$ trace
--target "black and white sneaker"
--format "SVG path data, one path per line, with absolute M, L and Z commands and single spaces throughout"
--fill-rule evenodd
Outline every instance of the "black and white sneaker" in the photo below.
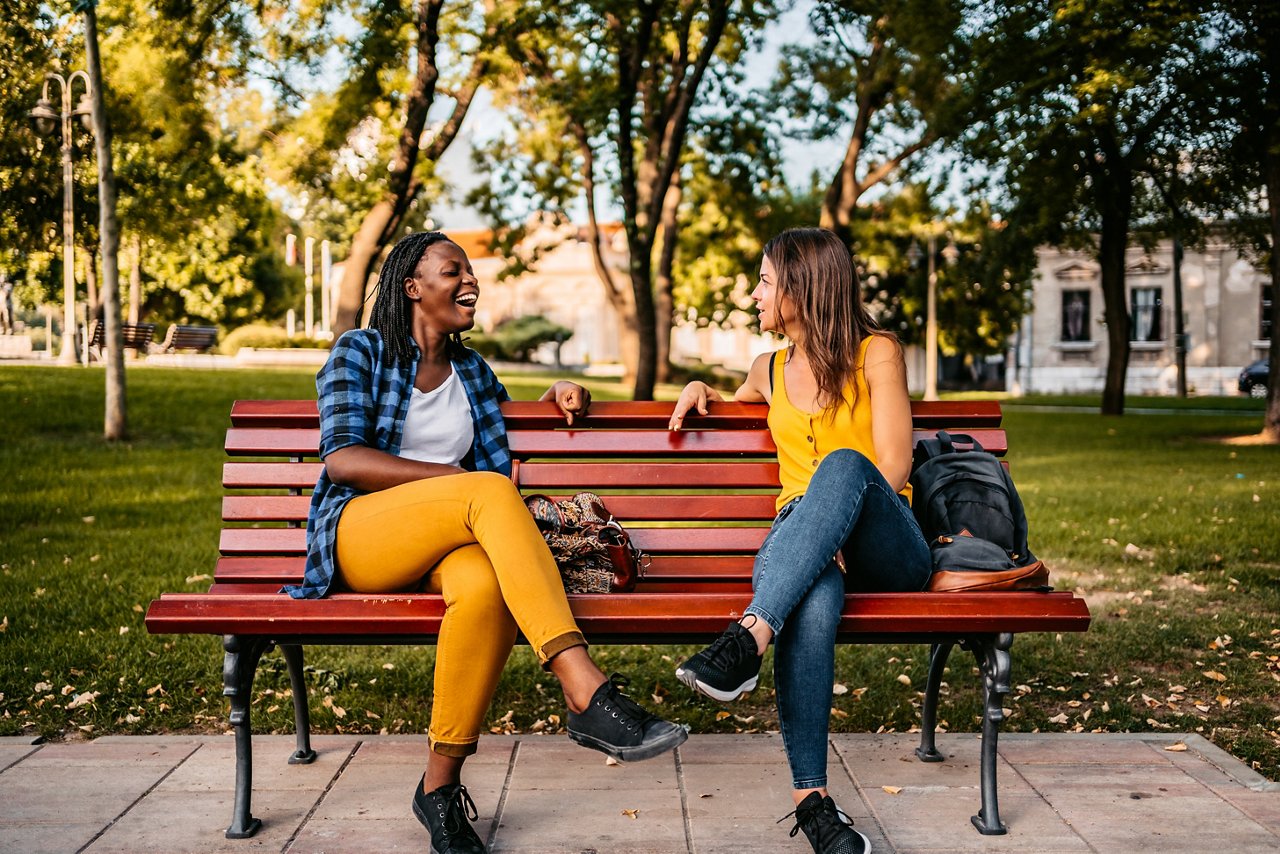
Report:
M 691 689 L 722 702 L 729 702 L 743 697 L 756 687 L 763 657 L 757 653 L 756 640 L 742 623 L 734 622 L 709 646 L 691 657 L 676 669 L 676 677 Z
M 778 821 L 780 822 L 795 815 L 796 823 L 789 835 L 794 838 L 802 830 L 816 854 L 869 854 L 872 850 L 868 838 L 853 827 L 853 823 L 835 804 L 830 796 L 823 797 L 815 790 L 809 794 L 794 811 Z
M 429 793 L 424 793 L 421 780 L 415 791 L 412 806 L 415 815 L 431 834 L 431 853 L 436 854 L 485 854 L 486 848 L 470 822 L 476 820 L 478 815 L 475 805 L 465 787 L 460 784 L 452 784 L 441 787 Z
M 629 684 L 624 676 L 616 673 L 596 690 L 587 708 L 581 713 L 569 712 L 567 729 L 570 739 L 576 743 L 602 752 L 619 761 L 639 761 L 655 757 L 676 748 L 688 738 L 688 732 L 684 727 L 661 719 L 646 711 L 620 690 Z

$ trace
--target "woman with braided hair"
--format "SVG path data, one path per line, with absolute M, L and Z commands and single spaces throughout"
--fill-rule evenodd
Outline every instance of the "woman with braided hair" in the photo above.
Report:
M 472 327 L 480 289 L 465 252 L 441 232 L 411 233 L 396 244 L 382 268 L 369 326 L 340 336 L 317 377 L 321 430 L 320 453 L 325 465 L 312 498 L 308 524 L 308 553 L 304 583 L 287 589 L 296 598 L 324 597 L 332 588 L 368 593 L 423 590 L 442 594 L 446 608 L 438 637 L 427 768 L 413 795 L 413 812 L 429 829 L 436 854 L 484 852 L 484 845 L 470 823 L 476 808 L 459 777 L 465 758 L 475 752 L 484 716 L 518 631 L 529 641 L 543 666 L 560 680 L 567 705 L 569 738 L 621 760 L 647 760 L 683 743 L 686 730 L 646 712 L 621 691 L 626 679 L 605 676 L 593 662 L 568 606 L 557 567 L 510 477 L 511 459 L 499 404 L 510 397 L 487 364 L 459 338 Z M 556 382 L 540 399 L 554 400 L 569 424 L 588 411 L 590 394 L 573 382 Z

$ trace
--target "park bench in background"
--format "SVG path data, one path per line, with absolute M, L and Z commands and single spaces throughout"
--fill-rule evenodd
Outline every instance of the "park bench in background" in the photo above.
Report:
M 134 349 L 141 353 L 146 351 L 154 335 L 155 325 L 148 323 L 121 323 L 121 329 L 124 349 Z M 101 321 L 95 321 L 90 334 L 89 348 L 94 354 L 98 359 L 105 345 L 105 324 Z
M 158 352 L 172 352 L 180 350 L 190 350 L 198 352 L 205 352 L 217 343 L 218 331 L 216 327 L 204 326 L 185 326 L 174 324 L 169 327 L 166 336 L 157 349 Z
M 594 403 L 590 415 L 568 430 L 553 403 L 513 402 L 503 405 L 520 489 L 562 497 L 584 489 L 599 492 L 652 561 L 633 593 L 572 595 L 571 605 L 581 628 L 594 643 L 701 643 L 711 640 L 749 603 L 752 559 L 773 517 L 778 471 L 763 404 L 715 404 L 680 434 L 666 430 L 671 403 Z M 280 646 L 291 681 L 297 728 L 294 763 L 312 762 L 302 646 L 309 643 L 340 644 L 434 643 L 445 608 L 441 596 L 416 592 L 382 596 L 340 592 L 321 600 L 293 600 L 278 589 L 302 579 L 309 494 L 323 465 L 317 460 L 319 432 L 315 401 L 239 401 L 233 405 L 225 446 L 223 528 L 213 584 L 206 593 L 167 593 L 151 603 L 145 622 L 151 633 L 201 633 L 224 636 L 224 694 L 229 697 L 237 750 L 235 803 L 228 838 L 251 837 L 262 824 L 251 815 L 251 694 L 257 662 L 272 646 Z M 927 643 L 932 647 L 922 714 L 921 761 L 942 761 L 934 739 L 940 683 L 949 654 L 957 644 L 975 655 L 984 692 L 980 780 L 981 809 L 972 822 L 984 834 L 1003 834 L 997 803 L 997 735 L 1010 682 L 1011 646 L 1015 633 L 1085 631 L 1091 618 L 1083 600 L 1071 593 L 873 593 L 847 596 L 838 640 L 851 643 Z M 943 428 L 972 435 L 986 448 L 1002 455 L 1007 446 L 998 402 L 916 403 L 912 407 L 917 440 Z

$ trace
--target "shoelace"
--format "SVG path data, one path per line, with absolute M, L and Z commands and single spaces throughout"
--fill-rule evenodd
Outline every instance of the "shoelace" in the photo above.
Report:
M 617 712 L 613 715 L 618 718 L 628 730 L 639 731 L 642 727 L 656 716 L 646 711 L 621 690 L 629 686 L 629 679 L 621 674 L 613 673 L 608 681 L 610 686 L 603 700 L 605 710 L 612 712 L 611 703 L 616 707 Z
M 735 635 L 726 631 L 709 645 L 706 650 L 707 657 L 713 665 L 723 670 L 728 670 L 738 663 L 744 650 L 740 635 Z
M 478 819 L 478 811 L 465 786 L 459 784 L 458 788 L 453 797 L 446 802 L 445 807 L 447 811 L 444 823 L 444 829 L 451 834 L 460 833 L 469 826 L 465 820 L 474 821 Z
M 845 828 L 851 828 L 855 825 L 837 809 L 833 807 L 829 816 L 823 800 L 818 807 L 803 810 L 799 807 L 781 818 L 776 823 L 781 823 L 795 815 L 796 823 L 789 833 L 789 837 L 794 837 L 802 830 L 803 826 L 816 822 L 818 826 L 815 831 L 819 844 L 824 846 L 832 842 L 835 835 Z M 828 817 L 829 821 L 823 822 L 822 817 Z

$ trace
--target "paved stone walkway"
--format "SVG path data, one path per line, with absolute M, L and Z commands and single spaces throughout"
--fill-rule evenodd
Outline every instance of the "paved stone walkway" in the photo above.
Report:
M 928 765 L 914 760 L 912 735 L 834 735 L 829 763 L 832 794 L 881 852 L 1214 852 L 1280 852 L 1280 784 L 1270 783 L 1197 735 L 1007 734 L 1000 741 L 1000 806 L 1009 834 L 983 837 L 968 822 L 978 807 L 978 737 L 967 733 L 939 737 L 947 761 Z M 265 825 L 252 840 L 226 840 L 235 771 L 233 739 L 219 736 L 104 737 L 92 742 L 37 745 L 20 738 L 0 739 L 0 852 L 385 852 L 427 850 L 426 834 L 409 811 L 409 796 L 421 773 L 427 744 L 422 737 L 317 736 L 313 741 L 320 758 L 310 766 L 289 766 L 292 737 L 256 737 L 253 812 Z M 480 811 L 479 830 L 496 852 L 625 852 L 629 854 L 808 851 L 802 840 L 788 838 L 792 822 L 774 823 L 789 807 L 789 781 L 778 735 L 699 735 L 671 756 L 633 765 L 608 766 L 603 757 L 554 736 L 485 737 L 463 776 Z

